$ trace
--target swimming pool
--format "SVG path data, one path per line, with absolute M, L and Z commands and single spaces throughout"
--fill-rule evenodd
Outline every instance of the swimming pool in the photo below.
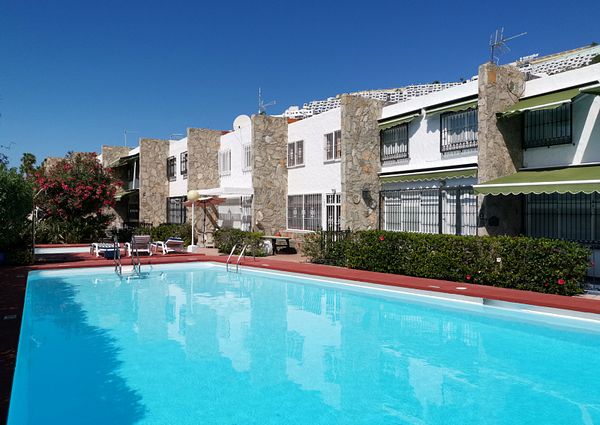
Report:
M 145 278 L 118 278 L 110 268 L 32 272 L 29 276 L 8 424 L 409 424 L 600 424 L 600 325 L 594 320 L 566 318 L 488 306 L 459 297 L 451 300 L 346 283 L 245 268 L 239 273 L 226 273 L 222 265 L 202 263 L 155 266 Z

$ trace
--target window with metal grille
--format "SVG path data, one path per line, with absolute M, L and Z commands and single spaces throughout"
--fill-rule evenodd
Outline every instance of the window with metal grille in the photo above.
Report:
M 310 194 L 308 195 L 292 195 L 288 196 L 288 215 L 287 220 L 289 229 L 306 230 L 320 230 L 322 227 L 322 201 L 321 194 Z
M 527 236 L 569 240 L 600 247 L 600 194 L 596 193 L 589 194 L 579 193 L 577 194 L 553 194 L 525 195 L 525 232 Z
M 381 163 L 394 162 L 401 159 L 405 159 L 409 157 L 408 150 L 408 144 L 409 140 L 408 133 L 408 122 L 397 126 L 382 130 L 380 133 L 380 140 L 381 148 L 380 146 Z
M 219 175 L 222 176 L 226 176 L 231 174 L 231 150 L 229 149 L 227 150 L 219 151 Z
M 462 235 L 475 235 L 477 228 L 477 199 L 471 186 L 459 186 L 443 188 L 391 190 L 381 192 L 381 204 L 380 228 L 384 230 L 423 233 L 438 233 Z
M 186 151 L 187 152 L 182 152 L 180 155 L 180 174 L 185 178 L 187 178 L 188 168 L 188 152 Z
M 303 140 L 288 143 L 288 154 L 287 163 L 288 167 L 300 166 L 304 164 L 303 157 Z
M 547 147 L 555 145 L 572 143 L 572 105 L 568 103 L 554 109 L 531 111 L 525 111 L 524 118 L 523 148 Z
M 242 170 L 243 172 L 247 172 L 252 170 L 251 155 L 251 145 L 249 144 L 244 144 L 242 147 Z
M 334 193 L 330 194 L 326 194 L 326 221 L 327 230 L 332 231 L 337 231 L 341 230 L 341 224 L 340 220 L 341 212 L 341 195 L 338 193 Z
M 478 120 L 478 113 L 477 109 L 472 109 L 465 111 L 455 112 L 442 114 L 440 118 L 441 122 L 440 130 L 440 149 L 441 153 L 476 148 L 477 144 Z
M 186 208 L 184 204 L 186 199 L 185 195 L 180 197 L 171 197 L 167 198 L 167 223 L 172 224 L 181 224 L 185 223 L 186 219 Z
M 167 158 L 167 164 L 166 162 L 167 170 L 167 176 L 170 182 L 176 179 L 176 159 L 174 156 L 170 156 L 172 157 Z
M 325 134 L 325 161 L 332 161 L 337 160 L 341 158 L 341 129 L 331 133 Z

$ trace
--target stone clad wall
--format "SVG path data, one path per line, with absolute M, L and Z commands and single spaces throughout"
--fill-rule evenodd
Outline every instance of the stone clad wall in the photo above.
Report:
M 166 222 L 166 199 L 169 193 L 169 189 L 166 168 L 166 161 L 169 151 L 169 141 L 161 139 L 140 139 L 140 159 L 139 166 L 140 192 L 139 218 L 140 222 L 149 223 L 156 225 Z
M 341 160 L 341 187 L 342 191 L 341 220 L 342 229 L 360 230 L 365 229 L 376 229 L 378 225 L 378 212 L 379 194 L 381 186 L 378 174 L 381 168 L 380 159 L 380 144 L 378 120 L 381 115 L 383 103 L 376 100 L 353 96 L 343 95 L 341 102 L 341 131 L 342 137 Z
M 102 145 L 101 151 L 102 157 L 102 167 L 108 167 L 112 163 L 118 159 L 129 155 L 130 148 L 125 146 L 112 146 Z
M 521 73 L 517 68 L 509 65 L 499 66 L 491 63 L 487 63 L 479 67 L 478 134 L 478 182 L 484 182 L 512 174 L 519 170 L 522 165 L 522 150 L 521 115 L 498 120 L 497 114 L 517 102 L 524 90 L 525 80 L 525 74 Z M 521 202 L 518 196 L 479 196 L 478 203 L 480 208 L 478 234 L 483 235 L 509 234 L 514 235 L 521 233 Z
M 188 128 L 187 133 L 188 167 L 188 189 L 193 190 L 214 188 L 220 186 L 220 180 L 218 168 L 218 155 L 220 144 L 221 131 L 201 128 Z M 204 218 L 203 216 L 204 212 L 201 208 L 196 208 L 195 213 L 195 224 L 196 230 L 201 231 Z M 208 218 L 206 221 L 206 231 L 211 233 L 215 229 Z M 187 222 L 191 223 L 192 219 L 192 210 L 188 207 L 187 214 Z M 210 210 L 207 214 L 211 214 Z
M 252 139 L 251 143 L 252 155 L 252 181 L 254 192 L 252 207 L 253 230 L 260 231 L 266 234 L 273 234 L 278 231 L 286 230 L 287 180 L 287 153 L 288 131 L 287 119 L 262 115 L 253 115 L 252 119 Z

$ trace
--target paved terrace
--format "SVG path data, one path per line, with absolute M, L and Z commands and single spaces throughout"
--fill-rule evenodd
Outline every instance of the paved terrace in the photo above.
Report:
M 398 287 L 462 295 L 494 300 L 518 303 L 590 313 L 600 314 L 600 299 L 593 297 L 570 297 L 469 284 L 349 269 L 331 266 L 311 264 L 298 254 L 292 255 L 280 255 L 258 258 L 245 258 L 241 264 L 246 266 L 334 278 L 359 281 Z M 67 253 L 63 254 L 46 254 L 38 255 L 38 264 L 30 266 L 0 268 L 0 423 L 4 423 L 7 415 L 21 321 L 24 297 L 28 272 L 33 270 L 79 268 L 90 267 L 114 267 L 114 261 L 86 253 Z M 210 261 L 226 263 L 227 255 L 219 255 L 215 249 L 204 249 L 195 254 L 175 253 L 165 255 L 157 254 L 140 258 L 142 265 L 152 264 L 181 263 L 201 261 Z M 123 258 L 123 267 L 130 265 L 129 258 Z

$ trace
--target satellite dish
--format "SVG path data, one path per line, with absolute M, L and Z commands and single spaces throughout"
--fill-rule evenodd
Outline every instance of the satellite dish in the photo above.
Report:
M 238 115 L 233 122 L 233 129 L 234 131 L 251 125 L 251 120 L 249 116 L 245 115 Z

